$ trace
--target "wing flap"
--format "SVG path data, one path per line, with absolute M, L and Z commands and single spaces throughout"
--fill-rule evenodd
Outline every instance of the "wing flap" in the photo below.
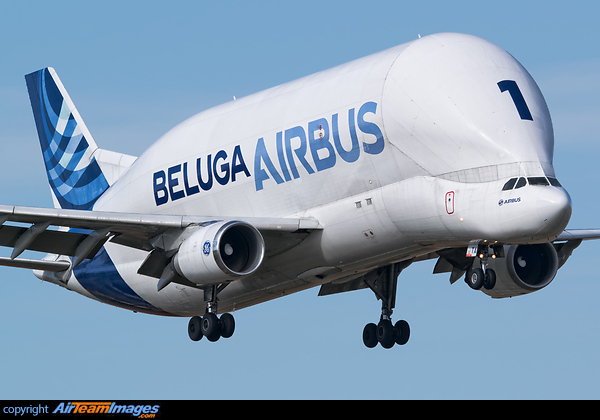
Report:
M 46 230 L 38 234 L 25 249 L 35 251 L 52 253 L 71 256 L 75 256 L 78 245 L 88 236 L 82 233 L 58 231 L 56 230 Z M 14 248 L 20 238 L 29 230 L 24 227 L 8 225 L 2 225 L 0 228 L 0 246 L 10 247 Z

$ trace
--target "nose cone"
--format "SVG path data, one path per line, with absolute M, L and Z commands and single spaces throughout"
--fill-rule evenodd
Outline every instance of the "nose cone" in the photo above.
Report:
M 540 221 L 543 227 L 538 233 L 546 237 L 556 237 L 564 230 L 568 223 L 572 212 L 572 204 L 571 199 L 567 191 L 562 188 L 545 187 L 540 189 L 537 201 L 537 210 Z

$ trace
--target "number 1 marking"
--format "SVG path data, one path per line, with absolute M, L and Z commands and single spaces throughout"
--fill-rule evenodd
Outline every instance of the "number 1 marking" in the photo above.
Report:
M 504 80 L 497 83 L 499 88 L 502 93 L 508 90 L 520 116 L 521 120 L 529 120 L 533 121 L 533 118 L 522 94 L 516 82 L 512 80 Z

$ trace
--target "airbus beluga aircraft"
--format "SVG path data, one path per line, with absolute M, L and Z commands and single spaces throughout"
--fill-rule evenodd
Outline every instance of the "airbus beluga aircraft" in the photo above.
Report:
M 379 320 L 364 327 L 363 340 L 366 347 L 406 344 L 410 331 L 407 321 L 391 322 L 399 273 L 414 262 L 437 258 L 434 273 L 450 273 L 451 284 L 464 276 L 468 285 L 496 299 L 526 294 L 546 287 L 582 240 L 600 238 L 600 230 L 565 230 L 572 211 L 571 199 L 559 182 L 553 167 L 553 130 L 548 108 L 536 83 L 516 59 L 497 46 L 473 36 L 449 33 L 432 35 L 203 111 L 170 130 L 138 158 L 98 148 L 53 68 L 45 68 L 25 76 L 55 209 L 0 205 L 0 245 L 13 248 L 11 256 L 0 259 L 0 264 L 33 269 L 37 277 L 107 304 L 148 314 L 191 317 L 187 330 L 192 340 L 228 338 L 236 327 L 231 312 L 309 288 L 320 287 L 319 296 L 369 288 L 383 304 Z M 19 258 L 26 249 L 48 254 L 42 259 Z

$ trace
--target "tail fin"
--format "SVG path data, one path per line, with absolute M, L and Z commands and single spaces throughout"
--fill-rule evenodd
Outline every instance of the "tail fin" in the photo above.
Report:
M 93 154 L 99 149 L 53 68 L 48 67 L 25 76 L 26 81 L 47 173 L 56 208 L 91 210 L 95 202 L 108 188 L 109 184 Z

